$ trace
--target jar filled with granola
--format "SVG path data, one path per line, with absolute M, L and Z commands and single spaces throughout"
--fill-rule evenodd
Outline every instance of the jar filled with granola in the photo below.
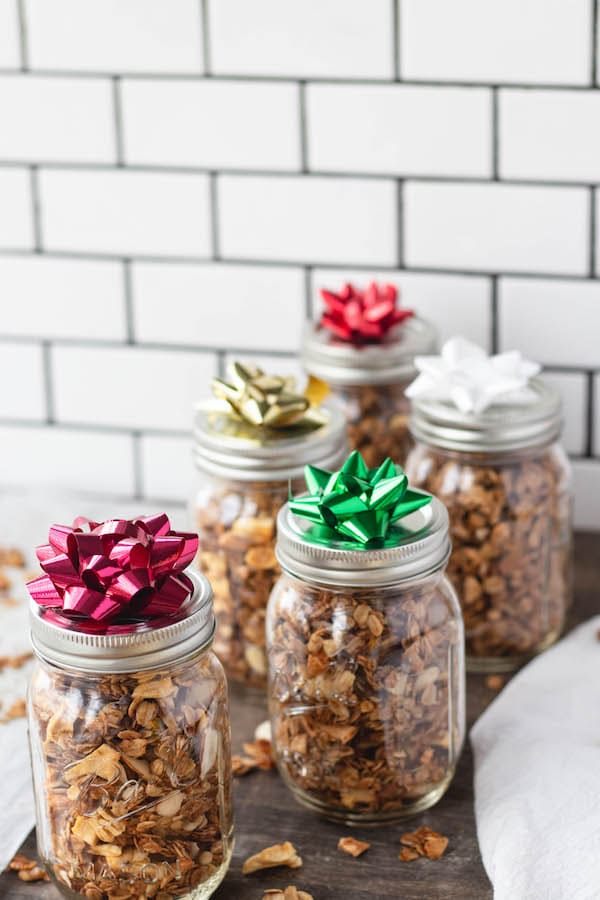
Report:
M 28 698 L 30 743 L 37 810 L 37 839 L 40 858 L 59 891 L 67 897 L 82 896 L 95 900 L 149 897 L 203 899 L 211 896 L 225 875 L 232 852 L 232 820 L 230 735 L 226 678 L 222 667 L 211 648 L 215 628 L 210 585 L 203 576 L 184 574 L 182 569 L 197 552 L 197 537 L 168 530 L 166 516 L 128 522 L 117 520 L 96 525 L 89 531 L 53 526 L 49 544 L 37 550 L 45 575 L 31 583 L 31 638 L 37 659 Z
M 265 647 L 265 613 L 270 591 L 279 574 L 275 551 L 276 522 L 278 511 L 298 484 L 305 462 L 325 467 L 340 462 L 346 451 L 345 423 L 341 411 L 333 405 L 325 408 L 306 399 L 310 394 L 295 394 L 292 380 L 264 374 L 260 369 L 235 363 L 231 373 L 231 383 L 217 382 L 215 392 L 229 401 L 229 407 L 209 406 L 199 408 L 195 422 L 195 461 L 198 473 L 191 506 L 191 516 L 200 537 L 199 566 L 211 582 L 218 626 L 214 647 L 230 678 L 243 685 L 264 689 L 267 681 L 267 663 Z M 261 409 L 252 404 L 261 396 Z
M 406 476 L 388 460 L 370 472 L 355 452 L 339 473 L 306 473 L 310 494 L 290 501 L 279 513 L 277 554 L 283 573 L 270 598 L 267 620 L 272 734 L 279 772 L 298 801 L 331 819 L 352 824 L 377 824 L 395 821 L 434 805 L 450 784 L 463 741 L 465 677 L 462 622 L 457 598 L 444 573 L 450 549 L 446 508 L 434 497 L 406 489 Z
M 435 493 L 449 510 L 452 545 L 448 573 L 461 601 L 464 617 L 468 668 L 473 671 L 503 671 L 512 669 L 553 643 L 560 636 L 572 592 L 572 536 L 570 466 L 559 441 L 561 426 L 561 401 L 554 389 L 533 375 L 540 367 L 521 361 L 516 353 L 489 358 L 477 357 L 475 364 L 461 360 L 443 369 L 444 390 L 436 392 L 430 371 L 422 396 L 418 387 L 414 397 L 411 430 L 417 442 L 407 461 L 407 473 L 415 485 Z M 459 387 L 451 396 L 453 379 Z M 485 392 L 491 402 L 482 399 Z
M 333 395 L 345 411 L 350 448 L 360 451 L 368 465 L 377 466 L 388 456 L 403 463 L 412 444 L 408 423 L 410 403 L 404 392 L 416 374 L 414 359 L 417 355 L 432 352 L 436 346 L 436 332 L 430 323 L 414 315 L 412 311 L 397 307 L 397 289 L 392 285 L 371 285 L 362 292 L 348 284 L 337 294 L 322 289 L 321 295 L 327 309 L 318 323 L 310 323 L 306 328 L 302 352 L 303 365 L 307 372 L 328 384 Z

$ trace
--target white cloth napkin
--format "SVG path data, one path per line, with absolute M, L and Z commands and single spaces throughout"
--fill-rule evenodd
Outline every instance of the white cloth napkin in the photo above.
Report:
M 529 664 L 512 680 L 471 729 L 471 738 L 475 755 L 475 805 L 477 829 L 483 861 L 494 888 L 494 900 L 600 900 L 600 642 L 597 637 L 600 616 L 578 627 L 557 645 Z
M 101 521 L 112 516 L 130 517 L 163 510 L 170 516 L 173 527 L 180 528 L 190 527 L 183 507 L 165 508 L 165 504 L 101 499 L 38 489 L 34 491 L 0 493 L 0 545 L 17 547 L 26 553 L 30 569 L 38 569 L 34 551 L 36 545 L 46 542 L 49 525 L 55 522 L 70 524 L 78 514 Z M 35 808 L 31 781 L 26 719 L 16 719 L 0 725 L 0 873 L 35 825 Z M 0 603 L 0 656 L 14 656 L 29 650 L 28 595 L 25 585 L 25 571 L 11 568 L 8 572 L 12 582 L 9 596 L 20 602 L 16 606 Z M 0 713 L 8 708 L 14 700 L 25 697 L 31 663 L 20 668 L 0 670 Z

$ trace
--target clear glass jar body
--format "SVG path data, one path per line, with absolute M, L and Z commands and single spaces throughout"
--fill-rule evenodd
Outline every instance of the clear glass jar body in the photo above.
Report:
M 430 807 L 443 795 L 453 775 L 464 737 L 464 656 L 462 622 L 459 605 L 451 586 L 440 570 L 428 577 L 405 584 L 382 587 L 331 588 L 283 574 L 270 599 L 267 620 L 270 682 L 269 689 L 271 723 L 279 771 L 298 801 L 331 819 L 352 824 L 377 824 L 394 821 Z
M 267 666 L 265 628 L 265 615 L 270 592 L 280 573 L 275 554 L 276 522 L 278 511 L 289 497 L 290 481 L 247 481 L 227 479 L 199 471 L 191 510 L 192 518 L 199 536 L 200 547 L 198 557 L 199 566 L 212 585 L 217 626 L 214 647 L 230 678 L 239 683 L 264 689 L 267 683 Z M 303 479 L 291 481 L 292 492 L 304 491 Z
M 406 468 L 411 484 L 435 493 L 448 509 L 453 548 L 447 572 L 459 596 L 464 617 L 468 668 L 473 671 L 510 671 L 528 658 L 551 645 L 561 633 L 572 594 L 572 511 L 569 462 L 560 444 L 500 453 L 453 452 L 418 443 L 410 454 Z
M 342 385 L 330 385 L 331 394 L 344 410 L 347 422 L 347 431 L 350 449 L 360 451 L 368 467 L 379 466 L 388 456 L 396 463 L 403 465 L 413 442 L 408 426 L 410 407 L 410 401 L 405 395 L 405 389 L 410 384 L 410 380 L 386 384 Z
M 225 673 L 214 653 L 204 650 L 186 661 L 151 670 L 124 674 L 101 674 L 67 671 L 38 659 L 29 691 L 29 729 L 38 823 L 37 835 L 39 855 L 60 892 L 69 897 L 84 896 L 92 900 L 150 897 L 203 899 L 211 896 L 229 868 L 233 839 L 229 716 Z

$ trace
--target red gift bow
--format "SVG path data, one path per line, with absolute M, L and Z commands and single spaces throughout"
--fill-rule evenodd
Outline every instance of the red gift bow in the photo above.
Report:
M 76 519 L 72 527 L 55 524 L 49 530 L 49 543 L 36 548 L 37 557 L 45 574 L 26 583 L 33 601 L 44 608 L 44 618 L 62 627 L 94 633 L 126 633 L 145 621 L 155 627 L 169 622 L 195 587 L 183 570 L 196 556 L 199 538 L 195 534 L 173 531 L 166 513 L 132 520 L 116 519 L 98 523 L 82 518 Z
M 398 292 L 394 285 L 372 283 L 363 291 L 357 290 L 352 284 L 346 283 L 338 294 L 321 288 L 320 294 L 327 308 L 322 315 L 320 325 L 330 331 L 337 337 L 345 341 L 356 343 L 379 342 L 396 325 L 414 315 L 413 310 L 397 308 Z

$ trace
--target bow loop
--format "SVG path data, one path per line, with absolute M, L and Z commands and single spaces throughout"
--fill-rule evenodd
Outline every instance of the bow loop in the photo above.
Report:
M 36 552 L 44 574 L 28 583 L 29 592 L 35 602 L 42 607 L 45 619 L 61 627 L 93 633 L 126 633 L 142 623 L 156 626 L 164 623 L 177 614 L 181 606 L 193 591 L 194 585 L 182 571 L 196 556 L 199 540 L 194 533 L 172 531 L 168 517 L 162 513 L 134 520 L 114 519 L 98 524 L 79 516 L 73 528 L 54 524 L 49 531 L 49 543 L 38 547 Z
M 392 527 L 396 522 L 432 501 L 431 495 L 409 490 L 407 477 L 400 466 L 396 466 L 387 458 L 378 468 L 368 469 L 359 451 L 353 451 L 338 472 L 330 472 L 310 466 L 306 466 L 305 477 L 310 494 L 290 499 L 289 506 L 292 513 L 313 523 L 306 533 L 307 540 L 322 544 L 341 539 L 361 548 L 371 548 L 379 546 L 394 546 L 403 537 L 399 531 L 394 534 Z

